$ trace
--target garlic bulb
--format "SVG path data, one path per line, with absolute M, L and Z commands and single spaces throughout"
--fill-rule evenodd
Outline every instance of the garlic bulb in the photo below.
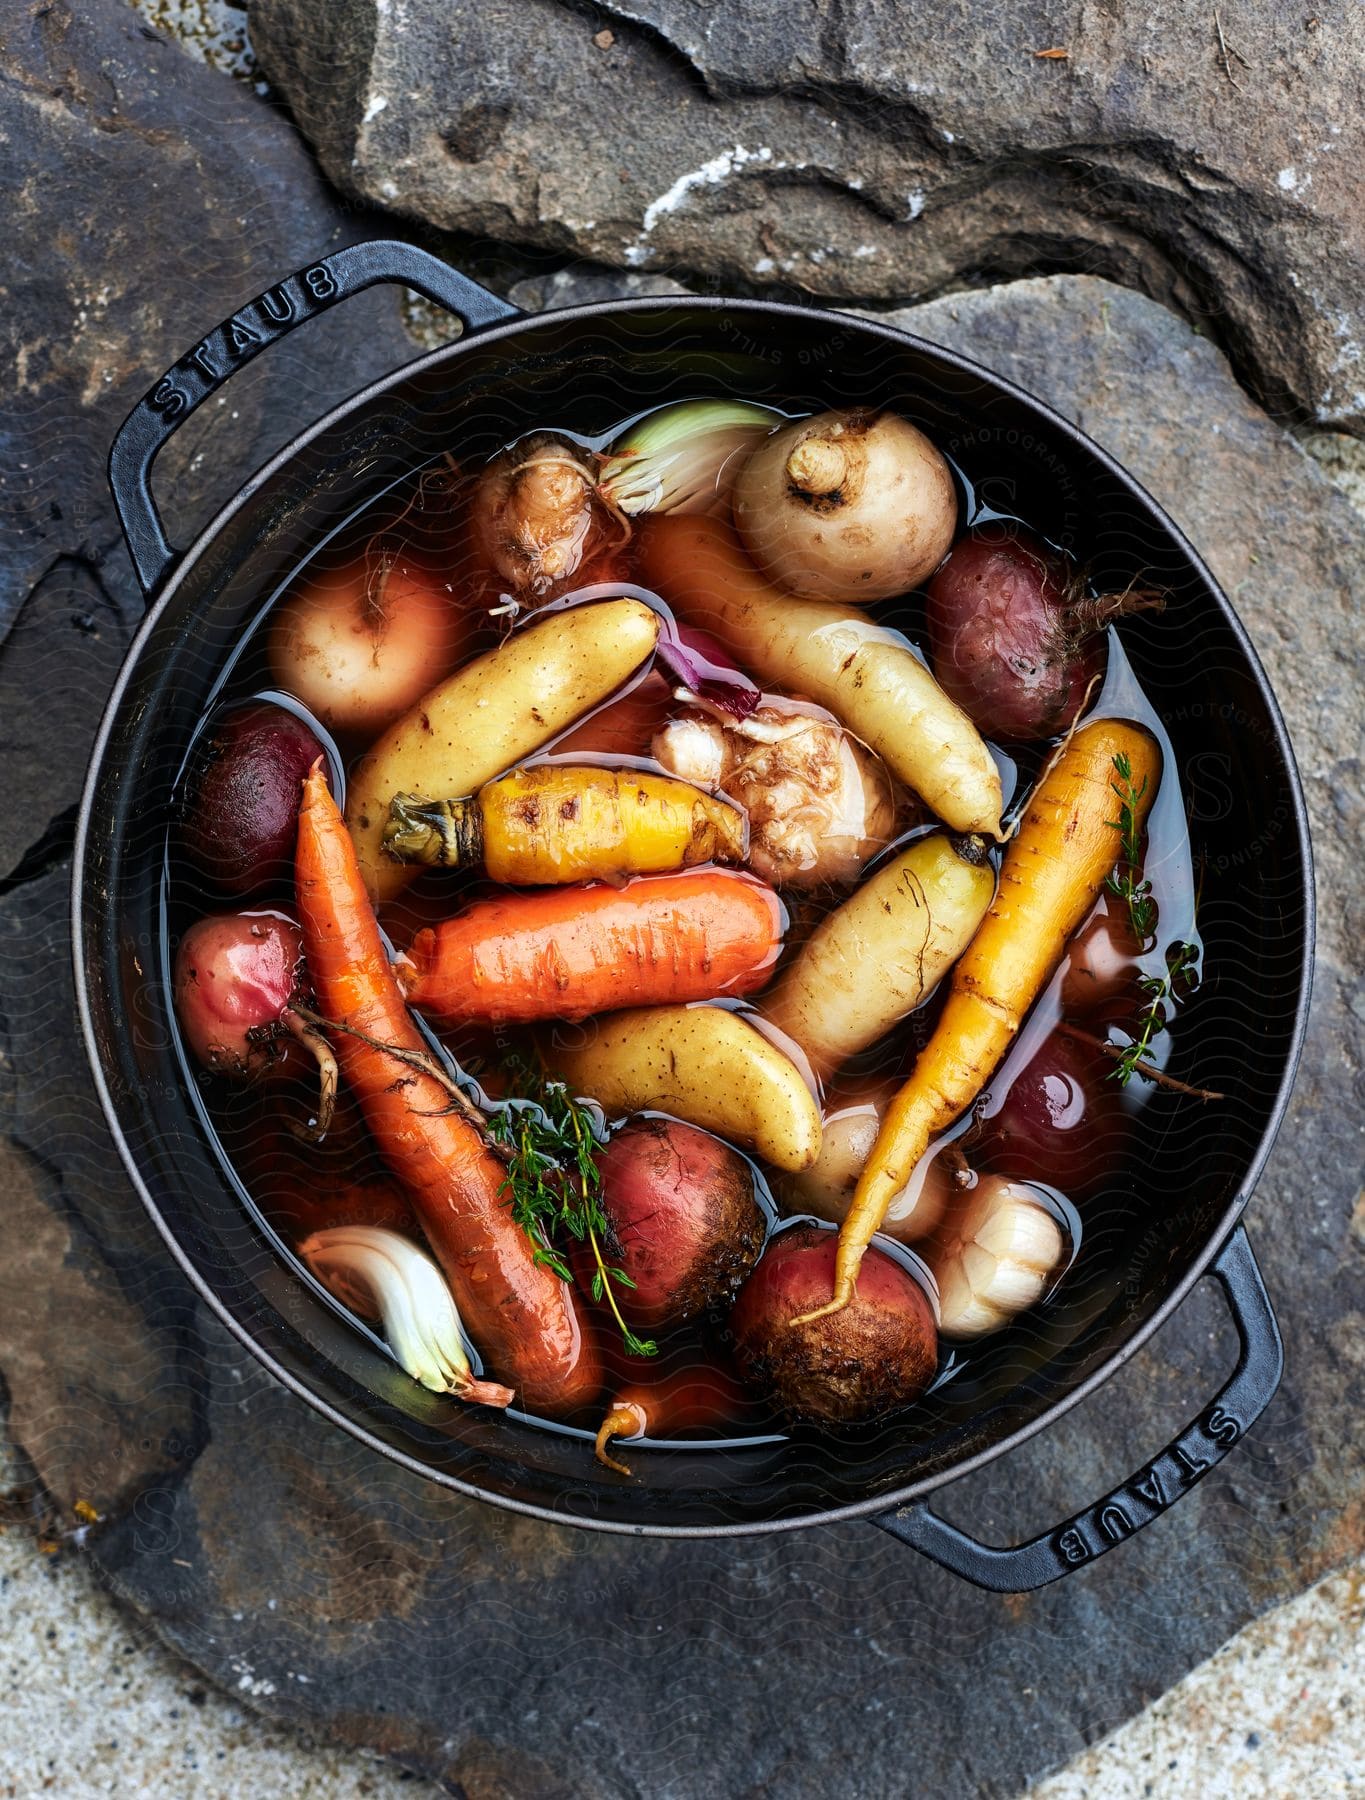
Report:
M 880 759 L 846 732 L 824 710 L 768 698 L 745 718 L 736 719 L 694 704 L 685 716 L 669 721 L 653 739 L 652 755 L 669 772 L 709 789 L 719 788 L 747 811 L 750 827 L 750 868 L 774 885 L 802 888 L 855 880 L 864 864 L 890 840 L 896 830 L 896 801 L 890 777 Z
M 435 1262 L 412 1242 L 394 1231 L 378 1227 L 344 1226 L 316 1231 L 299 1246 L 299 1254 L 330 1293 L 361 1318 L 380 1321 L 393 1356 L 410 1376 L 426 1388 L 472 1402 L 505 1407 L 513 1398 L 512 1389 L 474 1377 L 463 1342 L 459 1316 L 446 1282 Z
M 1065 1260 L 1067 1245 L 1063 1230 L 1029 1185 L 996 1176 L 983 1176 L 925 1253 L 940 1292 L 942 1336 L 952 1339 L 974 1339 L 1002 1328 L 1016 1315 L 1038 1301 Z

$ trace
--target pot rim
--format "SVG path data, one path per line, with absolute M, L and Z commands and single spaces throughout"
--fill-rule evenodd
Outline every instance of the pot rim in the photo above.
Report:
M 77 817 L 70 896 L 75 995 L 81 1034 L 101 1107 L 127 1174 L 146 1212 L 199 1297 L 266 1371 L 332 1423 L 376 1453 L 442 1488 L 546 1523 L 625 1536 L 687 1539 L 756 1536 L 889 1513 L 988 1465 L 1052 1425 L 1116 1374 L 1170 1318 L 1204 1276 L 1244 1213 L 1284 1120 L 1307 1032 L 1316 932 L 1316 898 L 1307 808 L 1299 771 L 1277 698 L 1243 624 L 1203 559 L 1165 510 L 1119 462 L 1075 424 L 1012 381 L 961 353 L 872 318 L 792 303 L 685 294 L 602 301 L 519 316 L 462 335 L 364 386 L 300 430 L 255 471 L 197 534 L 150 603 L 117 674 L 92 746 Z M 1013 396 L 1100 465 L 1152 513 L 1186 558 L 1231 629 L 1267 710 L 1277 751 L 1288 776 L 1294 828 L 1303 865 L 1304 940 L 1291 1041 L 1276 1092 L 1238 1191 L 1169 1295 L 1095 1370 L 1028 1422 L 950 1467 L 869 1498 L 788 1518 L 701 1525 L 642 1523 L 570 1512 L 506 1496 L 436 1468 L 383 1440 L 327 1400 L 260 1346 L 196 1268 L 156 1205 L 120 1123 L 97 1045 L 83 947 L 86 855 L 94 821 L 95 795 L 113 725 L 144 646 L 200 557 L 227 524 L 308 444 L 383 393 L 476 347 L 533 330 L 603 316 L 679 309 L 835 320 L 899 348 L 908 345 Z

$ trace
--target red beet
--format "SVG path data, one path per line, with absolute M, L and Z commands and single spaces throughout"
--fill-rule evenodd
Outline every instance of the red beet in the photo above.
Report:
M 776 1235 L 741 1293 L 730 1319 L 742 1375 L 757 1396 L 772 1400 L 795 1419 L 839 1423 L 871 1418 L 911 1403 L 925 1391 L 937 1368 L 937 1331 L 930 1299 L 906 1267 L 873 1246 L 864 1257 L 853 1300 L 844 1309 L 799 1327 L 789 1321 L 824 1304 L 833 1295 L 837 1231 L 797 1225 Z
M 1111 1077 L 1113 1063 L 1099 1048 L 1068 1034 L 1064 1027 L 1055 1030 L 1005 1090 L 995 1093 L 982 1119 L 983 1134 L 972 1160 L 1012 1178 L 1044 1182 L 1073 1198 L 1081 1197 L 1113 1174 L 1124 1153 L 1129 1123 L 1119 1086 Z
M 617 1303 L 632 1326 L 644 1331 L 657 1330 L 729 1301 L 758 1259 L 765 1236 L 765 1216 L 755 1197 L 751 1168 L 738 1153 L 710 1134 L 674 1119 L 640 1118 L 616 1133 L 600 1157 L 602 1207 L 615 1241 L 605 1247 L 637 1285 L 616 1287 Z
M 1132 611 L 1162 607 L 1162 597 L 1146 590 L 1093 598 L 1068 561 L 1012 522 L 1000 521 L 979 527 L 959 541 L 927 586 L 927 621 L 934 672 L 941 686 L 969 715 L 987 737 L 1024 742 L 1066 731 L 1081 711 L 1089 684 L 1105 670 L 1105 626 Z
M 291 881 L 302 779 L 324 750 L 319 738 L 293 712 L 268 702 L 251 702 L 223 711 L 199 740 L 179 801 L 181 840 L 188 857 L 219 890 L 239 897 Z

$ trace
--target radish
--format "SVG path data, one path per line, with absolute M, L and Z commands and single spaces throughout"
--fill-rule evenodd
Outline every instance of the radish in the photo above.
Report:
M 863 1258 L 854 1295 L 843 1309 L 799 1326 L 792 1321 L 823 1304 L 834 1289 L 837 1232 L 814 1225 L 797 1225 L 777 1233 L 743 1290 L 729 1319 L 742 1374 L 756 1395 L 773 1400 L 794 1419 L 842 1424 L 872 1418 L 914 1402 L 928 1387 L 937 1367 L 937 1332 L 933 1301 L 906 1266 L 873 1246 Z
M 321 1033 L 294 1006 L 304 984 L 303 945 L 298 927 L 285 915 L 269 911 L 210 915 L 189 928 L 177 950 L 173 984 L 176 1013 L 189 1046 L 204 1067 L 239 1080 L 251 1078 L 282 1057 L 287 1033 L 304 1045 L 319 1063 L 320 1095 L 314 1131 L 322 1136 L 330 1121 L 338 1080 L 336 1060 Z

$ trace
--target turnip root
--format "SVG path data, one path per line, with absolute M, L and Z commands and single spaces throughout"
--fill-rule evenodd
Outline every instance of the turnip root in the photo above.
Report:
M 1094 598 L 1067 560 L 1011 521 L 996 521 L 980 527 L 960 540 L 928 586 L 927 619 L 935 674 L 944 691 L 962 707 L 989 738 L 1023 741 L 1062 734 L 1075 722 L 1105 665 L 1105 629 L 1111 622 L 1140 610 L 1160 610 L 1164 603 L 1159 593 L 1138 589 Z
M 733 517 L 750 555 L 771 582 L 800 597 L 862 605 L 903 593 L 923 582 L 947 553 L 956 530 L 957 502 L 952 475 L 942 455 L 918 429 L 893 413 L 844 409 L 790 423 L 760 443 L 743 463 L 735 480 Z
M 1040 1299 L 1066 1256 L 1066 1237 L 1037 1192 L 1025 1183 L 990 1175 L 978 1177 L 976 1184 L 924 1252 L 939 1288 L 942 1337 L 955 1340 L 971 1340 L 997 1330 Z
M 489 463 L 476 482 L 470 506 L 470 529 L 476 557 L 499 587 L 524 606 L 537 607 L 582 581 L 592 560 L 622 535 L 597 497 L 593 473 L 582 451 L 570 441 L 541 431 L 505 449 Z
M 291 882 L 300 783 L 324 748 L 315 733 L 290 710 L 270 702 L 255 701 L 229 708 L 215 716 L 194 747 L 184 784 L 177 798 L 180 840 L 188 857 L 217 889 L 238 897 Z
M 855 1294 L 841 1311 L 794 1328 L 794 1319 L 821 1305 L 833 1287 L 837 1238 L 833 1230 L 797 1225 L 777 1234 L 741 1293 L 730 1319 L 740 1366 L 746 1382 L 758 1396 L 773 1400 L 793 1418 L 828 1423 L 852 1422 L 875 1417 L 911 1403 L 925 1391 L 937 1369 L 937 1333 L 932 1300 L 905 1266 L 874 1247 L 864 1257 Z
M 653 738 L 653 756 L 665 769 L 704 788 L 722 790 L 746 810 L 749 824 L 748 866 L 775 886 L 803 888 L 856 881 L 861 867 L 895 835 L 896 799 L 886 767 L 825 713 L 770 699 L 739 720 L 698 707 L 667 723 Z
M 621 1309 L 631 1326 L 647 1332 L 671 1325 L 730 1301 L 758 1259 L 765 1236 L 765 1217 L 755 1198 L 753 1176 L 745 1160 L 715 1136 L 676 1120 L 645 1116 L 630 1123 L 615 1134 L 599 1158 L 601 1203 L 613 1240 L 609 1245 L 613 1260 L 633 1282 L 616 1295 Z
M 235 1079 L 249 1079 L 280 1058 L 289 1034 L 307 1047 L 320 1065 L 321 1094 L 315 1128 L 319 1135 L 327 1130 L 337 1086 L 337 1065 L 322 1035 L 294 1008 L 305 979 L 302 938 L 295 923 L 280 913 L 248 913 L 209 915 L 188 929 L 177 950 L 173 982 L 175 1009 L 187 1043 L 202 1066 Z
M 299 699 L 332 731 L 372 739 L 456 665 L 468 644 L 472 621 L 471 610 L 459 604 L 448 580 L 434 567 L 405 552 L 375 548 L 340 568 L 312 570 L 280 605 L 272 616 L 267 648 L 274 682 Z

